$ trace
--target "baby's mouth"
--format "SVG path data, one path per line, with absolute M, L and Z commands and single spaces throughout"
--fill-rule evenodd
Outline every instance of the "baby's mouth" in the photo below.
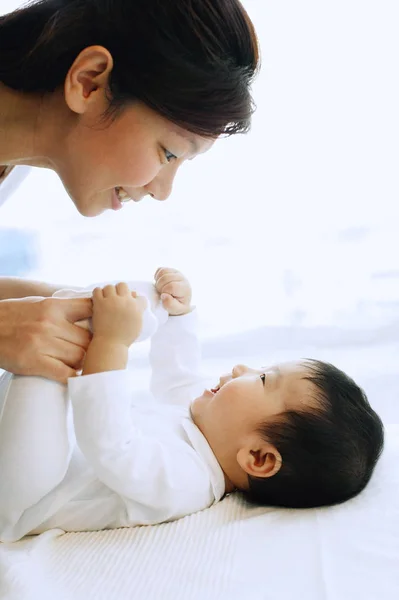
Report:
M 214 388 L 211 388 L 211 392 L 214 394 L 216 394 L 220 389 L 220 385 Z

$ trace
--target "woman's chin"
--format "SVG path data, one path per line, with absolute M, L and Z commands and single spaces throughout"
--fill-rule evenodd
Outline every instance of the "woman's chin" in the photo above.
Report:
M 81 215 L 85 217 L 92 218 L 100 215 L 107 210 L 108 207 L 104 206 L 101 206 L 101 204 L 92 201 L 88 202 L 76 200 L 72 198 L 76 208 Z

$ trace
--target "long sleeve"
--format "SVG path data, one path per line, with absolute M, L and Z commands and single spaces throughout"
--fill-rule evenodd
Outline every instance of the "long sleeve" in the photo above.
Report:
M 178 517 L 203 508 L 213 501 L 209 480 L 209 475 L 194 449 L 177 436 L 158 439 L 140 430 L 134 422 L 134 411 L 131 407 L 132 395 L 127 371 L 113 371 L 70 379 L 68 383 L 73 410 L 76 439 L 80 449 L 100 480 L 124 500 L 130 524 L 158 522 Z
M 165 324 L 161 326 L 151 340 L 150 360 L 151 370 L 151 391 L 156 399 L 164 403 L 188 406 L 195 397 L 203 392 L 206 380 L 200 371 L 200 363 L 201 355 L 198 334 L 198 322 L 197 315 L 195 310 L 187 315 L 169 318 Z

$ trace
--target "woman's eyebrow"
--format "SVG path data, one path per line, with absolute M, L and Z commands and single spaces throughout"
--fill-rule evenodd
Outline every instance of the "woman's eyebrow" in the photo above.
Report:
M 193 138 L 191 138 L 189 139 L 191 151 L 192 154 L 198 154 L 199 152 L 199 146 L 197 140 Z
M 186 133 L 181 131 L 175 130 L 175 133 L 181 138 L 185 141 L 189 143 L 190 147 L 190 154 L 191 154 L 195 155 L 199 153 L 200 149 L 197 139 L 194 137 L 188 132 Z

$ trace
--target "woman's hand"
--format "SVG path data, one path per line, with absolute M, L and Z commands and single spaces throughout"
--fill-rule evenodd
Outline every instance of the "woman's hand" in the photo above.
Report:
M 159 268 L 155 274 L 155 285 L 158 292 L 161 296 L 162 304 L 171 316 L 180 316 L 191 312 L 192 308 L 191 306 L 192 292 L 190 283 L 184 275 L 175 269 L 167 268 Z
M 41 376 L 65 383 L 68 377 L 74 376 L 81 367 L 91 336 L 89 332 L 75 325 L 76 321 L 90 317 L 92 313 L 92 303 L 90 298 L 66 299 L 31 297 L 27 298 L 0 301 L 0 368 L 4 369 L 16 374 Z
M 116 285 L 108 285 L 103 288 L 95 288 L 93 292 L 93 341 L 100 338 L 114 344 L 121 344 L 129 347 L 139 336 L 142 328 L 143 314 L 148 301 L 143 297 L 137 297 L 136 292 L 131 292 L 126 283 L 119 283 Z

